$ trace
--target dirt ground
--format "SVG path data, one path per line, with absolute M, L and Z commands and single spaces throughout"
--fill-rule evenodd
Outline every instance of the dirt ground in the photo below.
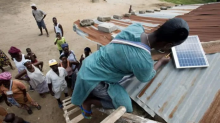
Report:
M 158 0 L 112 0 L 102 1 L 102 0 L 98 3 L 93 3 L 89 0 L 0 0 L 0 26 L 1 28 L 0 33 L 0 37 L 2 37 L 2 41 L 0 43 L 0 47 L 6 54 L 11 46 L 15 46 L 21 49 L 22 53 L 26 54 L 25 49 L 29 47 L 37 56 L 39 61 L 44 61 L 44 70 L 45 75 L 49 69 L 48 62 L 49 59 L 59 59 L 59 53 L 56 46 L 54 44 L 55 34 L 53 28 L 52 17 L 57 17 L 59 23 L 61 23 L 64 29 L 64 36 L 67 42 L 70 46 L 70 49 L 74 51 L 78 59 L 79 59 L 85 47 L 91 47 L 92 51 L 96 51 L 96 45 L 94 42 L 90 42 L 83 38 L 77 35 L 73 30 L 73 22 L 78 19 L 95 18 L 98 16 L 112 15 L 117 14 L 122 14 L 128 12 L 129 8 L 129 5 L 133 5 L 133 10 L 144 10 L 154 8 L 156 8 L 163 3 Z M 37 92 L 29 92 L 33 99 L 37 101 L 42 107 L 40 111 L 33 108 L 33 115 L 28 115 L 26 111 L 19 109 L 15 107 L 7 107 L 3 101 L 0 105 L 6 108 L 8 112 L 12 112 L 28 121 L 32 123 L 65 123 L 63 116 L 63 111 L 59 109 L 56 101 L 52 96 L 48 94 L 46 98 L 40 98 Z M 45 32 L 43 36 L 37 36 L 40 32 L 38 28 L 35 20 L 32 15 L 32 11 L 30 6 L 32 3 L 36 4 L 38 9 L 42 10 L 48 14 L 44 20 L 50 35 L 50 37 L 46 37 Z M 8 67 L 4 68 L 15 76 L 17 74 L 17 70 L 12 70 Z M 85 121 L 88 122 L 93 122 L 91 121 Z

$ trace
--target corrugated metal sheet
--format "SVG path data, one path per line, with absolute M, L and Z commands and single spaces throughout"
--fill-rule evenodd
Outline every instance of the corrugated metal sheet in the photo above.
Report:
M 217 97 L 220 97 L 220 88 L 218 80 L 220 79 L 219 72 L 220 74 L 220 67 L 218 67 L 218 62 L 220 59 L 220 54 L 214 54 L 206 56 L 210 64 L 209 68 L 183 69 L 176 69 L 173 63 L 171 62 L 164 67 L 157 75 L 156 78 L 149 83 L 141 83 L 134 77 L 128 78 L 126 83 L 123 84 L 132 99 L 136 102 L 147 112 L 152 116 L 156 114 L 160 116 L 165 120 L 170 123 L 197 123 L 201 121 L 203 123 L 213 123 L 219 120 L 205 120 L 208 119 L 215 119 L 220 117 L 220 112 L 217 107 L 218 103 Z M 101 45 L 107 45 L 111 40 L 112 35 L 118 34 L 124 28 L 133 23 L 141 23 L 144 25 L 145 31 L 149 33 L 156 29 L 168 19 L 177 16 L 181 17 L 187 20 L 189 24 L 191 32 L 190 33 L 195 35 L 199 35 L 201 41 L 211 41 L 214 39 L 219 39 L 220 34 L 216 34 L 220 31 L 219 20 L 220 20 L 219 16 L 220 4 L 218 3 L 201 6 L 201 4 L 197 5 L 179 6 L 175 7 L 171 9 L 159 12 L 143 14 L 136 16 L 132 16 L 129 18 L 124 18 L 121 20 L 117 20 L 113 19 L 109 22 L 116 24 L 118 26 L 119 30 L 112 33 L 104 33 L 97 30 L 97 24 L 103 23 L 94 19 L 96 25 L 88 27 L 82 27 L 79 25 L 79 21 L 74 22 L 74 30 L 80 35 L 84 37 Z M 189 12 L 191 13 L 183 15 L 183 13 L 187 13 Z M 213 115 L 207 115 L 207 112 L 211 114 Z M 206 22 L 204 23 L 197 23 L 199 22 Z M 141 92 L 144 95 L 140 95 Z M 214 31 L 216 33 L 211 33 Z
M 138 82 L 138 81 L 135 77 L 130 80 L 131 81 L 124 84 L 124 85 L 128 93 L 132 96 L 130 97 L 154 117 L 154 113 L 160 116 L 165 120 L 170 123 L 198 123 L 203 117 L 206 111 L 208 110 L 220 88 L 220 82 L 219 84 L 220 76 L 220 66 L 219 68 L 220 55 L 218 52 L 217 54 L 207 55 L 207 58 L 210 64 L 208 68 L 184 69 L 176 69 L 173 62 L 168 63 L 158 74 L 157 76 L 151 84 L 145 92 L 144 90 L 144 95 L 140 97 L 137 96 L 147 84 Z M 217 111 L 216 115 L 219 116 L 220 111 Z M 216 111 L 213 108 L 211 112 Z M 217 117 L 214 115 L 210 117 Z
M 97 20 L 98 19 L 93 19 L 95 23 L 95 25 L 94 26 L 85 27 L 81 27 L 79 21 L 79 20 L 74 22 L 74 31 L 78 32 L 76 33 L 78 34 L 88 39 L 88 40 L 96 42 L 101 45 L 106 45 L 113 39 L 109 38 L 109 35 L 116 34 L 117 34 L 122 30 L 128 26 L 133 23 L 142 23 L 140 24 L 144 25 L 145 31 L 148 33 L 152 32 L 155 30 L 168 19 L 188 13 L 194 9 L 195 9 L 202 5 L 198 4 L 200 5 L 189 5 L 173 7 L 167 10 L 162 10 L 159 12 L 150 13 L 140 14 L 136 13 L 136 15 L 133 15 L 129 17 L 123 17 L 123 19 L 119 20 L 113 19 L 113 18 L 108 22 L 113 23 L 118 27 L 119 31 L 111 33 L 104 33 L 97 30 L 98 29 L 93 27 L 97 27 L 97 25 L 102 23 L 104 23 Z
M 220 3 L 216 3 L 214 4 L 210 4 L 204 5 L 200 7 L 197 9 L 195 9 L 189 13 L 184 15 L 178 16 L 176 16 L 182 18 L 187 21 L 190 28 L 190 35 L 198 35 L 200 38 L 201 42 L 205 42 L 219 40 L 220 38 L 219 32 L 220 30 Z

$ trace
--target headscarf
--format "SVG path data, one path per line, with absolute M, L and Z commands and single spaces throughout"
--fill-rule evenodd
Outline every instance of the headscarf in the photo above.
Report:
M 69 44 L 65 43 L 61 45 L 61 46 L 63 50 L 64 48 L 69 46 L 67 45 Z
M 13 46 L 12 45 L 8 52 L 10 54 L 15 54 L 21 52 L 20 49 L 17 48 Z
M 28 59 L 25 59 L 23 63 L 21 64 L 25 65 L 25 63 L 30 62 L 32 61 Z
M 0 80 L 10 80 L 12 77 L 10 72 L 4 72 L 0 74 Z

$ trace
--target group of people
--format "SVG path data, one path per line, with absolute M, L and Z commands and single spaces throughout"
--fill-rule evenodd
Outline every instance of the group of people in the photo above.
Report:
M 22 54 L 20 50 L 15 47 L 11 47 L 8 53 L 10 54 L 17 68 L 19 73 L 15 78 L 21 80 L 27 81 L 30 85 L 30 90 L 34 90 L 38 92 L 40 96 L 45 97 L 45 93 L 50 92 L 50 94 L 56 98 L 59 106 L 61 109 L 63 107 L 60 98 L 63 91 L 66 97 L 69 96 L 68 92 L 68 88 L 71 88 L 72 99 L 71 100 L 73 104 L 78 105 L 81 109 L 82 115 L 87 119 L 91 119 L 92 115 L 91 104 L 100 107 L 115 109 L 121 106 L 125 106 L 127 112 L 133 112 L 132 104 L 129 96 L 121 84 L 123 82 L 122 77 L 129 75 L 129 77 L 135 76 L 141 82 L 148 82 L 154 77 L 159 67 L 169 62 L 170 58 L 164 57 L 154 64 L 151 55 L 151 49 L 167 51 L 171 49 L 171 47 L 179 45 L 185 41 L 189 34 L 189 28 L 187 22 L 180 18 L 170 19 L 154 32 L 147 34 L 141 24 L 136 23 L 129 26 L 123 30 L 107 45 L 101 48 L 96 52 L 91 54 L 90 48 L 85 48 L 84 52 L 81 56 L 80 60 L 78 61 L 73 51 L 69 49 L 69 46 L 63 36 L 64 34 L 62 26 L 57 22 L 56 18 L 53 18 L 54 26 L 54 30 L 56 34 L 56 38 L 54 44 L 57 45 L 60 55 L 60 64 L 54 59 L 49 60 L 49 65 L 51 69 L 47 72 L 46 76 L 42 73 L 43 63 L 37 60 L 36 54 L 32 52 L 30 48 L 27 49 L 28 54 L 26 55 Z M 30 115 L 32 112 L 28 104 L 31 104 L 40 110 L 41 106 L 30 97 L 26 90 L 26 88 L 23 83 L 17 80 L 12 80 L 12 75 L 8 72 L 4 72 L 0 74 L 0 92 L 3 96 L 7 105 L 14 105 L 26 109 Z M 34 16 L 40 29 L 42 36 L 42 28 L 45 28 L 48 36 L 49 35 L 43 20 L 47 15 L 42 11 L 37 9 L 35 3 L 32 6 Z M 13 70 L 13 67 L 5 54 L 1 53 L 4 56 L 1 64 L 10 65 Z
M 65 97 L 69 96 L 68 93 L 68 88 L 70 88 L 72 94 L 74 87 L 76 78 L 80 65 L 73 51 L 68 49 L 70 48 L 67 43 L 62 44 L 62 45 L 62 52 L 60 58 L 60 63 L 53 59 L 49 61 L 49 65 L 51 69 L 47 72 L 46 76 L 42 73 L 43 67 L 43 62 L 37 60 L 36 54 L 29 48 L 26 49 L 27 55 L 21 53 L 21 50 L 15 47 L 11 47 L 8 52 L 13 60 L 15 65 L 18 70 L 18 74 L 15 76 L 15 80 L 12 80 L 12 75 L 8 72 L 4 72 L 0 74 L 0 95 L 1 93 L 6 103 L 9 107 L 13 105 L 22 108 L 26 109 L 29 114 L 32 114 L 32 111 L 29 105 L 33 105 L 40 110 L 41 106 L 31 98 L 31 97 L 27 92 L 25 85 L 18 80 L 23 80 L 27 82 L 30 86 L 30 90 L 38 92 L 41 97 L 44 98 L 46 93 L 50 92 L 52 96 L 53 96 L 57 99 L 59 107 L 62 108 L 62 103 L 60 99 L 61 94 L 64 90 Z M 80 61 L 82 62 L 91 52 L 90 48 L 87 47 L 82 55 Z M 9 60 L 9 58 L 4 54 L 5 59 Z M 12 64 L 7 64 L 9 65 L 13 68 Z M 11 61 L 6 61 L 9 63 Z

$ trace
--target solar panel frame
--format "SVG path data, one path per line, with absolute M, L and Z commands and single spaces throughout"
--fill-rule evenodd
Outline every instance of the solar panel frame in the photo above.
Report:
M 188 36 L 188 37 L 185 42 L 180 45 L 173 47 L 172 46 L 172 51 L 176 67 L 177 68 L 193 68 L 208 67 L 209 65 L 208 61 L 205 55 L 205 53 L 202 46 L 198 36 L 196 35 L 192 35 L 194 36 Z M 195 38 L 197 40 L 195 40 L 191 38 Z M 189 42 L 191 40 L 194 42 Z M 183 62 L 184 60 L 186 61 L 185 63 Z M 185 64 L 189 64 L 185 66 L 184 66 Z M 181 60 L 179 59 L 182 58 Z M 178 53 L 179 52 L 181 53 Z M 190 61 L 192 62 L 189 62 Z

